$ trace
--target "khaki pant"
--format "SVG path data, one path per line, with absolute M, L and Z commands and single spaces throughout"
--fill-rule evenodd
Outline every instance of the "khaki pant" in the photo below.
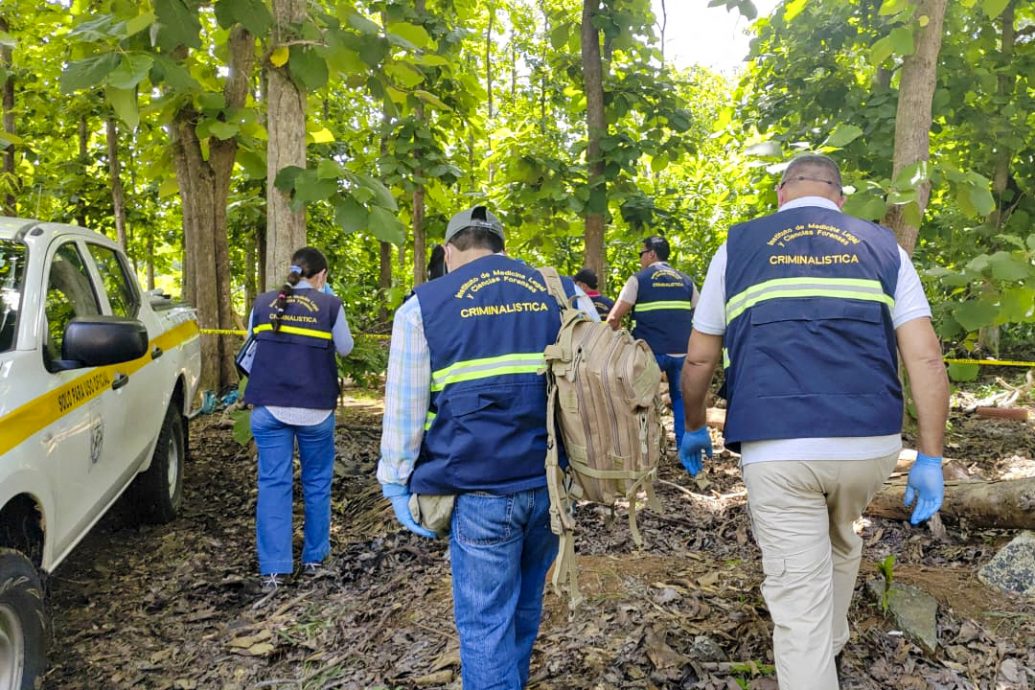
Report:
M 762 552 L 765 578 L 761 589 L 774 623 L 774 654 L 780 690 L 837 690 L 839 686 L 833 658 L 850 638 L 847 617 L 861 558 L 862 542 L 851 527 L 897 464 L 898 453 L 885 457 L 856 461 L 773 461 L 748 464 L 743 470 L 755 536 Z

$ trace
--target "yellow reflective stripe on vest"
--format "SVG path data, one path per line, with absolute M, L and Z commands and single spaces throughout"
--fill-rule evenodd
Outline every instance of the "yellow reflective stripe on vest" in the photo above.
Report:
M 845 299 L 854 299 L 880 302 L 893 309 L 895 303 L 894 298 L 885 293 L 879 280 L 867 279 L 799 277 L 776 279 L 754 285 L 729 299 L 726 304 L 726 323 L 730 323 L 749 308 L 763 301 L 781 298 L 826 297 Z
M 281 333 L 326 340 L 331 340 L 333 337 L 331 332 L 285 325 L 282 325 L 278 332 Z M 274 331 L 271 324 L 262 324 L 254 328 L 254 332 Z
M 729 352 L 727 348 L 723 346 L 722 350 L 723 366 L 724 369 L 729 369 L 731 362 L 731 360 L 729 356 Z
M 692 310 L 693 306 L 691 302 L 687 301 L 656 301 L 658 302 L 638 303 L 635 306 L 636 311 L 641 312 L 660 310 Z
M 536 373 L 545 365 L 545 359 L 542 352 L 534 353 L 518 353 L 458 362 L 432 373 L 431 392 L 442 391 L 448 385 L 460 382 L 513 374 Z
M 426 431 L 430 429 L 434 420 L 438 415 L 434 412 L 429 411 L 426 416 L 426 420 L 424 426 L 424 430 Z

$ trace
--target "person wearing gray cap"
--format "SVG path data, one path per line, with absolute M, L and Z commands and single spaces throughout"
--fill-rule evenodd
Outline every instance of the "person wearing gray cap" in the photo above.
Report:
M 543 351 L 556 340 L 560 325 L 560 308 L 536 270 L 503 254 L 505 236 L 500 220 L 483 205 L 453 215 L 445 232 L 446 275 L 415 288 L 415 298 L 405 302 L 395 313 L 389 359 L 378 479 L 400 523 L 412 532 L 430 538 L 449 532 L 455 620 L 459 636 L 464 690 L 523 687 L 528 679 L 530 657 L 540 623 L 545 576 L 557 553 L 558 538 L 551 532 L 544 462 L 547 454 L 547 401 Z M 567 280 L 568 294 L 574 296 L 574 285 Z

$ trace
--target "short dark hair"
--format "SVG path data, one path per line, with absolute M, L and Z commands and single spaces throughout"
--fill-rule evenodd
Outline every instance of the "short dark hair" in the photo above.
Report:
M 792 159 L 782 173 L 780 185 L 793 181 L 797 178 L 811 179 L 818 182 L 826 182 L 840 190 L 842 186 L 841 172 L 838 165 L 831 157 L 821 154 L 802 154 Z M 809 174 L 820 176 L 819 178 L 810 178 Z
M 653 251 L 661 261 L 665 261 L 669 258 L 670 252 L 670 246 L 666 239 L 662 236 L 655 235 L 643 239 L 643 246 L 645 250 Z
M 573 281 L 577 283 L 580 282 L 587 285 L 592 289 L 596 289 L 598 284 L 598 280 L 597 276 L 593 270 L 587 267 L 586 267 L 577 272 L 573 277 Z
M 466 228 L 457 232 L 447 242 L 460 251 L 466 251 L 470 249 L 488 249 L 495 253 L 504 251 L 504 240 L 499 234 L 487 228 L 474 226 Z

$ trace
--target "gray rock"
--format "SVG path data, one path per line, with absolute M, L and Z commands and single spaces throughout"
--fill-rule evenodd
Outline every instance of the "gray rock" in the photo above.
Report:
M 1035 532 L 1024 531 L 1004 547 L 984 566 L 979 570 L 978 578 L 988 586 L 1007 592 L 1028 596 L 1035 596 Z
M 704 635 L 700 635 L 695 637 L 689 651 L 689 656 L 697 661 L 712 662 L 722 662 L 727 660 L 727 656 L 721 647 L 715 640 L 708 636 Z
M 896 626 L 909 638 L 929 653 L 933 653 L 938 648 L 937 627 L 937 603 L 935 599 L 922 590 L 907 584 L 892 583 L 889 607 L 889 613 L 893 616 Z M 886 585 L 882 579 L 872 579 L 867 582 L 867 588 L 880 604 Z

